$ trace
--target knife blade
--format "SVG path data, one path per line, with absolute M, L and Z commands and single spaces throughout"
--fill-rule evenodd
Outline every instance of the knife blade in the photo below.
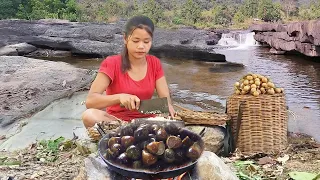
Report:
M 149 114 L 156 114 L 165 113 L 169 113 L 169 109 L 167 97 L 162 97 L 164 98 L 155 98 L 147 100 L 141 100 L 140 102 L 140 106 L 138 110 L 140 113 Z M 124 105 L 120 104 L 121 107 L 124 107 Z

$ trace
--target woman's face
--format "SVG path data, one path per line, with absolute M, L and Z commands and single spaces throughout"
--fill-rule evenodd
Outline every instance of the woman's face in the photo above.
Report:
M 142 29 L 138 28 L 134 30 L 131 35 L 130 34 L 126 40 L 125 38 L 125 43 L 127 46 L 129 57 L 133 57 L 135 59 L 140 59 L 145 58 L 146 55 L 149 51 L 151 47 L 152 43 L 152 38 L 148 32 L 144 29 Z

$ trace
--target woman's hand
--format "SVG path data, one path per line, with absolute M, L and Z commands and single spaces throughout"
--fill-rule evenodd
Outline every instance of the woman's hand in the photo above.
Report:
M 173 104 L 169 104 L 168 106 L 169 108 L 169 112 L 171 117 L 174 118 L 176 114 L 176 113 L 172 105 Z
M 140 100 L 137 96 L 129 94 L 121 94 L 120 97 L 120 102 L 126 109 L 133 110 L 138 110 L 140 105 Z

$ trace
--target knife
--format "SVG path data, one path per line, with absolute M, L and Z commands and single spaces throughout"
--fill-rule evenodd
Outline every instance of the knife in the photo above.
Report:
M 155 98 L 147 100 L 141 100 L 140 102 L 140 106 L 138 110 L 140 113 L 149 114 L 154 114 L 169 113 L 169 109 L 167 97 L 162 97 L 164 98 Z M 120 107 L 126 107 L 122 104 L 120 104 Z

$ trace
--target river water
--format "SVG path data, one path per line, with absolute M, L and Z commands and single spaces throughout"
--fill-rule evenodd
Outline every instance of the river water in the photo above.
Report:
M 270 77 L 276 85 L 285 88 L 287 104 L 290 110 L 288 127 L 290 132 L 305 133 L 312 136 L 318 141 L 320 141 L 320 64 L 310 60 L 305 57 L 295 55 L 289 56 L 269 54 L 268 49 L 257 45 L 253 38 L 253 33 L 243 35 L 236 39 L 225 34 L 216 47 L 215 52 L 224 54 L 228 62 L 242 63 L 244 67 L 231 68 L 229 67 L 222 67 L 218 68 L 212 63 L 208 63 L 191 60 L 161 58 L 167 79 L 172 95 L 173 100 L 177 103 L 185 107 L 195 110 L 214 110 L 223 112 L 226 104 L 226 98 L 233 93 L 233 84 L 243 76 L 249 72 L 257 73 Z M 93 69 L 97 69 L 101 63 L 101 59 L 96 59 L 86 60 L 82 59 L 78 60 L 67 61 L 78 67 Z

